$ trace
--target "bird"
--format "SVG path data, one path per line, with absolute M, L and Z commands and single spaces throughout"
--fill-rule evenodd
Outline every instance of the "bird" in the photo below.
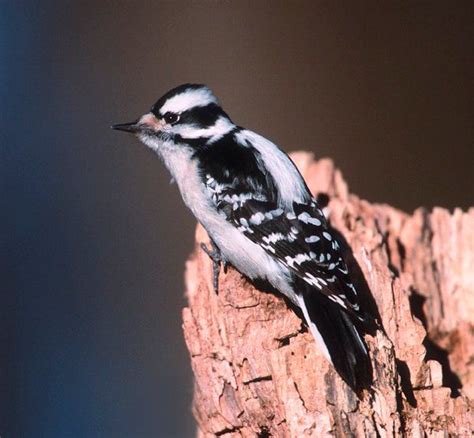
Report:
M 289 156 L 273 142 L 252 131 L 236 125 L 222 108 L 218 99 L 207 86 L 199 84 L 183 84 L 169 91 L 156 101 L 148 112 L 133 122 L 112 125 L 113 129 L 131 133 L 157 154 L 177 184 L 185 204 L 208 233 L 212 246 L 200 245 L 213 261 L 213 286 L 218 292 L 218 278 L 220 267 L 230 265 L 255 284 L 267 284 L 297 310 L 312 334 L 320 350 L 346 383 L 357 393 L 370 388 L 372 380 L 372 368 L 364 336 L 371 318 L 361 307 L 361 301 L 342 253 L 341 244 L 302 176 Z

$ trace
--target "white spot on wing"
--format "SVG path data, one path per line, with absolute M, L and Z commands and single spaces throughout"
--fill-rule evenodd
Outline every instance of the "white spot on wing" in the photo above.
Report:
M 338 267 L 338 269 L 341 273 L 346 274 L 348 274 L 348 270 L 346 266 L 343 270 L 341 267 Z
M 317 242 L 321 239 L 317 236 L 315 235 L 311 235 L 313 236 L 310 236 L 306 238 L 305 237 L 305 241 L 308 243 L 312 243 Z
M 295 268 L 295 263 L 299 265 L 303 262 L 306 261 L 311 260 L 309 254 L 304 253 L 298 254 L 294 257 L 288 256 L 284 257 L 289 267 Z
M 251 216 L 249 220 L 251 224 L 256 225 L 258 225 L 257 226 L 261 224 L 265 218 L 265 215 L 259 211 Z
M 335 302 L 344 308 L 347 309 L 347 307 L 346 305 L 340 297 L 336 295 L 329 295 L 328 297 L 334 302 Z
M 325 231 L 322 233 L 325 238 L 329 241 L 333 240 L 332 239 L 331 235 L 327 232 Z
M 266 213 L 265 212 L 265 216 L 269 219 L 272 219 L 277 217 L 283 214 L 283 210 L 281 208 L 277 208 L 277 209 L 272 210 Z
M 321 221 L 319 219 L 311 217 L 307 212 L 304 212 L 299 215 L 298 214 L 298 219 L 304 223 L 307 223 L 319 226 L 321 225 Z
M 357 295 L 357 291 L 352 283 L 346 283 L 347 286 L 353 291 L 355 295 Z M 355 306 L 354 307 L 355 309 Z
M 273 253 L 277 252 L 276 251 L 274 247 L 270 245 L 262 244 L 261 245 L 264 249 L 268 250 Z
M 271 233 L 270 235 L 263 237 L 263 241 L 267 243 L 273 243 L 273 244 L 279 241 L 284 239 L 285 237 L 283 234 L 279 233 Z
M 319 281 L 320 279 L 316 277 L 312 274 L 310 273 L 306 273 L 303 278 L 307 283 L 316 287 L 320 290 L 322 289 L 322 286 Z

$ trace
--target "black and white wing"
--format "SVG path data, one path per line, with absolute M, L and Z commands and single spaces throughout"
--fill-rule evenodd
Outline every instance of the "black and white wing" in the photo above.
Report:
M 359 308 L 356 290 L 349 277 L 347 267 L 341 255 L 339 244 L 330 231 L 323 213 L 313 198 L 308 204 L 293 203 L 293 211 L 285 211 L 274 201 L 269 200 L 263 192 L 249 192 L 237 194 L 232 186 L 219 184 L 210 176 L 205 182 L 212 195 L 216 208 L 225 214 L 227 220 L 231 223 L 249 239 L 260 246 L 270 255 L 278 260 L 297 276 L 316 289 L 350 313 L 362 320 Z
M 286 267 L 291 275 L 291 281 L 296 300 L 310 329 L 322 351 L 333 364 L 343 378 L 356 390 L 370 385 L 371 367 L 365 343 L 353 320 L 365 322 L 365 315 L 359 307 L 357 293 L 351 281 L 337 241 L 331 233 L 324 215 L 308 191 L 306 200 L 290 204 L 281 202 L 274 177 L 268 174 L 256 152 L 250 147 L 240 147 L 231 140 L 224 139 L 212 153 L 212 160 L 200 160 L 202 181 L 215 209 L 231 224 L 247 238 L 264 249 L 266 253 Z

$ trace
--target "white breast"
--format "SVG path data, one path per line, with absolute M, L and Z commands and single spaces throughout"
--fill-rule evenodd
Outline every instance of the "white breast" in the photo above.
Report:
M 266 253 L 261 247 L 250 240 L 217 212 L 205 187 L 199 176 L 196 163 L 191 157 L 192 151 L 184 147 L 177 147 L 171 142 L 156 142 L 144 137 L 142 141 L 155 150 L 162 159 L 179 187 L 184 202 L 198 220 L 202 224 L 221 251 L 223 257 L 242 273 L 252 279 L 260 278 L 268 281 L 277 289 L 296 302 L 294 294 L 289 282 L 290 274 L 286 267 Z

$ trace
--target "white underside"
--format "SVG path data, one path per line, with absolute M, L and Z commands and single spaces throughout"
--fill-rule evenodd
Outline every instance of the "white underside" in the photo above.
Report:
M 181 147 L 177 147 L 171 142 L 159 142 L 144 135 L 141 140 L 158 153 L 171 173 L 179 188 L 184 202 L 207 231 L 219 248 L 225 260 L 232 264 L 239 271 L 252 279 L 266 279 L 274 287 L 289 298 L 297 305 L 299 304 L 289 282 L 290 274 L 287 268 L 278 261 L 267 254 L 265 250 L 250 240 L 216 211 L 202 181 L 198 175 L 196 163 L 191 157 L 192 152 L 188 149 Z
M 184 202 L 207 231 L 219 248 L 225 260 L 232 264 L 239 271 L 251 279 L 266 279 L 272 286 L 285 295 L 296 305 L 301 308 L 310 330 L 323 354 L 332 363 L 328 350 L 319 331 L 310 318 L 303 297 L 296 294 L 290 284 L 290 273 L 288 268 L 272 257 L 262 248 L 250 240 L 241 232 L 217 212 L 207 191 L 198 174 L 196 162 L 191 159 L 192 151 L 184 147 L 175 145 L 171 142 L 165 142 L 143 135 L 141 140 L 157 152 L 172 175 L 180 190 Z M 285 192 L 287 199 L 302 199 L 304 187 L 297 183 L 301 180 L 300 174 L 295 175 L 292 169 L 280 161 L 279 174 L 274 180 L 280 181 L 280 189 Z M 269 154 L 272 143 L 268 142 L 261 149 L 262 155 Z M 295 192 L 291 194 L 291 186 Z

